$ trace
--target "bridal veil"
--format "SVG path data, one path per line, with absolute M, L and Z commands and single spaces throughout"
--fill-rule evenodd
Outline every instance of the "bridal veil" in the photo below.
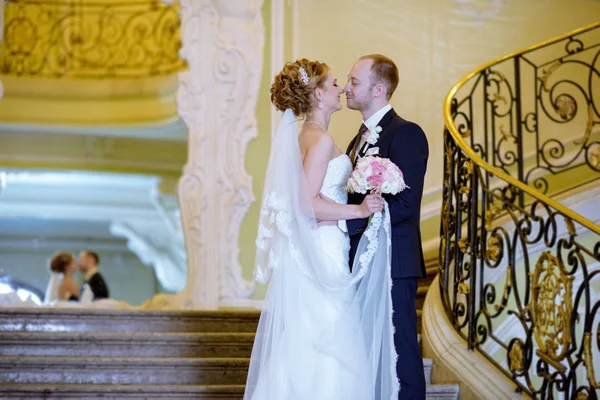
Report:
M 298 140 L 297 119 L 289 108 L 284 113 L 272 145 L 265 182 L 256 244 L 257 248 L 254 276 L 258 282 L 269 284 L 254 344 L 244 400 L 290 400 L 343 399 L 364 400 L 397 399 L 399 384 L 396 375 L 396 354 L 393 337 L 390 264 L 391 256 L 390 219 L 388 210 L 374 214 L 360 242 L 351 274 L 327 267 L 335 261 L 323 250 L 303 170 Z M 343 376 L 344 387 L 328 386 L 327 381 L 336 381 L 336 376 L 327 377 L 319 376 L 327 367 L 328 360 L 337 361 L 343 368 L 334 370 Z

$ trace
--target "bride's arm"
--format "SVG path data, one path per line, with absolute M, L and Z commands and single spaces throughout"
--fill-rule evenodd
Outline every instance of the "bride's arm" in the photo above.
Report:
M 374 195 L 367 196 L 362 204 L 356 205 L 340 204 L 319 198 L 319 194 L 326 174 L 328 165 L 335 148 L 333 140 L 329 135 L 321 135 L 308 149 L 303 161 L 303 166 L 309 192 L 312 199 L 312 204 L 316 219 L 322 221 L 342 220 L 366 218 L 375 212 L 383 209 L 383 201 L 380 196 Z

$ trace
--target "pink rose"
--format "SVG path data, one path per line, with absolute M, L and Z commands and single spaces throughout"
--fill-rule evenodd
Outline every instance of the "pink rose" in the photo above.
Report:
M 367 182 L 374 188 L 380 188 L 384 180 L 382 175 L 372 175 L 366 178 Z

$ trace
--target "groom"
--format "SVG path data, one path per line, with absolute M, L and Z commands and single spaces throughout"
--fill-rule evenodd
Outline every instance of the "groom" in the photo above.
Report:
M 348 108 L 362 112 L 363 121 L 360 130 L 348 147 L 347 153 L 355 165 L 357 159 L 366 155 L 375 155 L 389 159 L 399 167 L 409 188 L 394 196 L 383 195 L 389 205 L 392 229 L 392 250 L 391 273 L 393 281 L 392 293 L 394 334 L 395 347 L 398 355 L 397 373 L 401 386 L 399 400 L 425 399 L 425 382 L 421 352 L 417 337 L 417 319 L 416 310 L 417 278 L 425 277 L 426 273 L 422 250 L 420 228 L 420 209 L 428 155 L 428 143 L 424 132 L 417 124 L 404 120 L 392 108 L 389 101 L 397 86 L 399 79 L 397 66 L 390 58 L 378 54 L 362 56 L 351 69 L 345 89 Z M 351 269 L 359 241 L 368 223 L 367 219 L 346 221 L 351 241 L 350 260 Z M 378 140 L 373 145 L 367 142 L 364 133 L 377 126 L 381 127 Z M 359 204 L 363 201 L 364 195 L 349 194 L 349 204 Z

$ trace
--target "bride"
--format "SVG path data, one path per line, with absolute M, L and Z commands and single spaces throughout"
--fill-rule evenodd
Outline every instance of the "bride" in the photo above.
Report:
M 276 77 L 271 89 L 271 102 L 284 114 L 272 146 L 263 195 L 261 213 L 256 244 L 255 280 L 263 283 L 270 282 L 254 343 L 244 400 L 362 400 L 397 399 L 399 386 L 396 374 L 396 354 L 393 342 L 390 265 L 390 225 L 387 205 L 379 195 L 369 195 L 361 205 L 347 205 L 346 183 L 352 171 L 351 160 L 337 148 L 327 131 L 331 115 L 341 109 L 340 98 L 342 91 L 327 64 L 302 59 L 287 64 Z M 358 247 L 355 263 L 351 271 L 348 264 L 350 244 L 345 225 L 347 219 L 365 218 L 374 215 Z M 298 134 L 297 117 L 302 117 L 304 122 Z
M 49 282 L 46 290 L 44 304 L 51 304 L 58 301 L 78 301 L 80 296 L 80 290 L 73 276 L 77 269 L 77 263 L 72 253 L 62 251 L 53 255 L 49 261 L 49 269 L 51 274 Z

